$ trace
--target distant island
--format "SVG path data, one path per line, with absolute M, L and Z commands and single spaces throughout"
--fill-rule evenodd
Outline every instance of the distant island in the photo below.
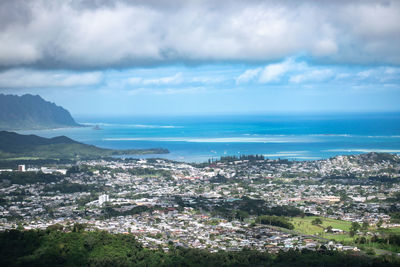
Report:
M 75 122 L 70 113 L 65 109 L 53 103 L 47 101 L 37 95 L 32 95 L 28 94 L 20 96 L 14 95 L 8 95 L 0 94 L 0 130 L 22 130 L 43 129 L 47 129 L 67 127 L 78 127 L 82 126 Z
M 132 155 L 155 154 L 165 154 L 170 152 L 166 149 L 159 148 L 149 149 L 133 149 L 125 150 L 107 149 L 81 143 L 73 140 L 65 136 L 60 136 L 52 138 L 45 138 L 34 135 L 22 135 L 14 132 L 0 131 L 0 160 L 33 159 L 96 159 L 110 157 L 118 155 Z

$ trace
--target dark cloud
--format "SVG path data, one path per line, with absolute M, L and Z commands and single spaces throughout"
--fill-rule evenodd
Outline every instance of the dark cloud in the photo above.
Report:
M 79 1 L 11 1 L 3 0 L 0 4 L 0 68 L 28 67 L 38 68 L 83 69 L 119 68 L 177 63 L 191 64 L 217 62 L 268 62 L 300 54 L 309 55 L 312 59 L 329 63 L 375 64 L 400 64 L 400 1 L 229 1 L 185 1 L 181 0 L 171 1 L 140 0 L 130 1 L 85 0 Z

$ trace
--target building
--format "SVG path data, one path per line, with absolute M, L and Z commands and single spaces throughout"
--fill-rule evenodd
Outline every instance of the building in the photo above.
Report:
M 23 172 L 27 171 L 25 169 L 25 165 L 18 165 L 18 171 Z
M 100 195 L 99 198 L 99 205 L 101 205 L 105 202 L 109 201 L 109 196 L 106 194 L 102 194 L 104 195 Z

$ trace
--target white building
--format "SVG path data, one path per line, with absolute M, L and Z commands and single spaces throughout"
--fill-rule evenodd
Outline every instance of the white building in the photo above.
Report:
M 100 195 L 99 198 L 99 205 L 101 205 L 105 202 L 109 201 L 109 196 L 106 194 L 102 194 L 104 195 Z
M 41 167 L 41 171 L 46 174 L 49 174 L 57 172 L 62 174 L 65 175 L 66 175 L 67 171 L 67 169 L 54 169 L 45 167 Z
M 18 165 L 18 171 L 23 172 L 27 171 L 25 169 L 25 165 Z

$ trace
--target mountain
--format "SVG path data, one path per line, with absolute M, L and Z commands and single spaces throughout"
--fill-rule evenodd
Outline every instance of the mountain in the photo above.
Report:
M 64 136 L 60 136 L 52 138 L 45 138 L 34 135 L 22 135 L 14 132 L 0 131 L 0 159 L 16 159 L 20 158 L 27 159 L 94 159 L 108 157 L 115 155 L 153 154 L 162 154 L 169 153 L 169 150 L 157 148 L 155 149 L 137 149 L 123 150 L 107 149 L 81 143 Z
M 28 94 L 20 96 L 0 94 L 0 130 L 16 130 L 39 129 L 45 129 L 65 127 L 76 127 L 81 125 L 76 123 L 70 114 L 67 110 L 50 102 L 46 101 L 38 95 L 32 95 Z

